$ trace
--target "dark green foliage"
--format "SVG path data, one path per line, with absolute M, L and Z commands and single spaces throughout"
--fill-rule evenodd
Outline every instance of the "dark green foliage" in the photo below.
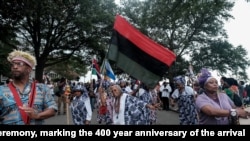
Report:
M 227 42 L 227 35 L 223 27 L 225 22 L 229 19 L 233 18 L 229 13 L 232 9 L 234 5 L 234 1 L 216 0 L 212 0 L 208 1 L 204 0 L 187 0 L 189 1 L 177 0 L 173 1 L 169 0 L 147 0 L 141 1 L 121 0 L 123 5 L 121 8 L 125 17 L 145 34 L 157 42 L 176 53 L 177 59 L 175 63 L 171 68 L 169 74 L 171 78 L 172 75 L 183 74 L 182 69 L 187 68 L 189 63 L 192 63 L 196 73 L 198 73 L 201 67 L 207 67 L 218 71 L 222 73 L 226 73 L 226 70 L 230 72 L 230 71 L 237 75 L 245 73 L 242 77 L 247 78 L 245 72 L 247 67 L 249 67 L 249 61 L 247 57 L 246 50 L 243 48 L 233 46 Z M 218 49 L 222 46 L 228 48 L 221 51 Z M 230 61 L 232 56 L 236 59 L 234 61 Z
M 41 80 L 42 76 L 44 70 L 55 70 L 59 68 L 69 69 L 79 75 L 84 75 L 91 63 L 92 56 L 96 55 L 101 66 L 102 60 L 105 57 L 112 31 L 115 14 L 119 13 L 143 33 L 158 43 L 175 52 L 177 56 L 177 60 L 166 74 L 170 77 L 181 74 L 185 74 L 185 69 L 187 69 L 189 62 L 193 64 L 196 74 L 201 67 L 208 67 L 216 70 L 223 74 L 230 72 L 246 79 L 246 69 L 249 65 L 246 51 L 242 46 L 235 47 L 227 41 L 227 35 L 223 27 L 226 20 L 233 18 L 229 13 L 232 9 L 234 5 L 234 1 L 216 0 L 187 0 L 189 1 L 177 0 L 173 1 L 169 0 L 120 0 L 122 6 L 117 8 L 113 0 L 45 0 L 41 1 L 33 0 L 0 0 L 0 68 L 0 74 L 8 75 L 9 70 L 5 66 L 7 53 L 16 48 L 33 52 L 39 62 L 36 68 L 36 79 Z M 111 64 L 115 74 L 123 73 L 113 64 Z
M 20 46 L 16 43 L 14 44 L 9 40 L 1 38 L 2 42 L 6 44 L 10 44 L 16 48 L 33 52 L 36 57 L 38 65 L 36 67 L 36 80 L 41 81 L 43 72 L 45 68 L 70 59 L 72 57 L 77 57 L 81 60 L 70 64 L 74 64 L 80 62 L 79 65 L 74 65 L 72 68 L 77 70 L 82 69 L 75 66 L 85 65 L 84 67 L 90 65 L 93 54 L 101 54 L 107 50 L 108 38 L 110 36 L 113 22 L 114 21 L 110 18 L 115 16 L 115 6 L 112 0 L 106 1 L 92 0 L 94 1 L 84 0 L 59 0 L 55 1 L 47 0 L 40 1 L 30 0 L 22 0 L 18 1 L 8 0 L 2 0 L 0 10 L 1 8 L 0 14 L 2 22 L 0 26 L 7 30 L 3 32 L 8 35 L 14 34 L 11 37 L 18 39 Z M 6 28 L 8 24 L 10 28 Z

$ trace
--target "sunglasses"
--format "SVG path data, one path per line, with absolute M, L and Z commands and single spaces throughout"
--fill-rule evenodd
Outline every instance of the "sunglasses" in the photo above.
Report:
M 21 67 L 27 65 L 23 62 L 11 62 L 11 67 L 18 66 L 16 67 Z

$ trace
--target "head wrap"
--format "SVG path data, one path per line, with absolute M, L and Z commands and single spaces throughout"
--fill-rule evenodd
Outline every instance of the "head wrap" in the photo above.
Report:
M 174 80 L 175 82 L 180 84 L 185 85 L 186 83 L 185 77 L 181 76 L 178 76 L 174 78 Z
M 32 55 L 26 52 L 21 51 L 17 50 L 12 51 L 14 52 L 9 53 L 9 57 L 8 55 L 7 60 L 10 62 L 12 62 L 16 60 L 25 62 L 26 64 L 32 68 L 35 66 L 36 66 L 36 58 Z
M 81 86 L 82 85 L 76 85 L 75 88 L 74 86 L 72 91 L 74 92 L 79 91 L 79 92 L 83 92 L 83 90 Z
M 214 76 L 213 78 L 211 74 L 206 68 L 202 68 L 201 71 L 201 73 L 198 79 L 199 83 L 202 88 L 204 88 L 204 86 L 209 79 L 214 78 Z

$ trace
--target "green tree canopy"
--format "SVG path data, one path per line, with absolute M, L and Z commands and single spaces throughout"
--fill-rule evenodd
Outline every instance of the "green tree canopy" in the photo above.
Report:
M 36 79 L 40 81 L 42 80 L 42 75 L 45 68 L 67 60 L 73 56 L 81 59 L 81 65 L 91 64 L 91 57 L 94 53 L 98 55 L 105 51 L 108 40 L 109 37 L 116 6 L 112 0 L 103 1 L 95 0 L 88 1 L 74 0 L 59 0 L 55 1 L 47 0 L 40 1 L 30 0 L 20 0 L 16 1 L 8 0 L 1 0 L 1 14 L 3 26 L 8 22 L 11 30 L 7 30 L 15 34 L 17 40 L 21 44 L 14 44 L 5 39 L 4 41 L 18 49 L 27 50 L 33 53 L 37 60 L 37 64 L 35 74 Z
M 235 74 L 245 74 L 241 77 L 246 78 L 246 69 L 249 65 L 249 59 L 246 57 L 247 53 L 243 47 L 235 47 L 227 42 L 227 34 L 223 27 L 226 20 L 233 18 L 229 13 L 232 9 L 234 5 L 233 1 L 216 0 L 206 1 L 200 1 L 192 0 L 186 1 L 178 0 L 174 1 L 158 0 L 146 0 L 142 1 L 138 0 L 121 0 L 122 5 L 120 8 L 121 12 L 132 24 L 138 28 L 145 34 L 157 42 L 171 50 L 177 55 L 177 59 L 174 65 L 170 69 L 168 75 L 170 78 L 176 75 L 177 69 L 179 74 L 183 73 L 188 67 L 189 63 L 192 63 L 196 73 L 203 67 L 207 67 L 218 71 L 221 73 L 233 72 Z M 231 61 L 231 56 L 234 56 L 235 60 Z
M 36 67 L 36 79 L 41 80 L 44 69 L 54 69 L 58 68 L 73 69 L 74 72 L 81 75 L 87 72 L 86 67 L 91 65 L 91 59 L 94 54 L 98 57 L 98 60 L 102 60 L 105 56 L 112 31 L 113 23 L 117 8 L 113 0 L 60 0 L 54 1 L 46 0 L 42 1 L 28 0 L 20 0 L 16 1 L 10 0 L 0 0 L 0 47 L 5 51 L 0 53 L 0 57 L 6 58 L 6 53 L 15 48 L 33 52 L 37 60 L 38 64 Z M 174 52 L 177 56 L 177 60 L 165 76 L 170 78 L 175 75 L 184 74 L 190 62 L 193 64 L 196 74 L 203 67 L 207 67 L 218 71 L 223 74 L 229 72 L 246 79 L 246 68 L 250 65 L 246 50 L 241 46 L 235 47 L 227 41 L 227 35 L 223 27 L 226 20 L 233 18 L 229 13 L 235 5 L 233 1 L 216 0 L 206 1 L 188 0 L 190 1 L 177 0 L 173 1 L 159 0 L 120 0 L 121 4 L 118 12 L 143 33 Z M 119 69 L 113 66 L 114 71 L 121 73 Z M 63 75 L 66 73 L 57 71 Z

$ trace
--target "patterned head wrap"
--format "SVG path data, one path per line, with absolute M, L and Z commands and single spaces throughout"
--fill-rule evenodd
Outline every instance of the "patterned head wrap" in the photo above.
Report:
M 13 52 L 9 53 L 9 57 L 8 55 L 7 60 L 10 62 L 16 61 L 14 60 L 22 61 L 24 62 L 32 68 L 35 66 L 36 66 L 36 58 L 30 54 L 26 52 L 15 50 Z
M 198 79 L 199 83 L 202 88 L 204 88 L 204 86 L 209 79 L 214 78 L 214 76 L 213 78 L 211 74 L 206 68 L 202 68 L 201 71 L 201 73 Z
M 83 87 L 82 89 L 81 85 L 76 85 L 73 89 L 72 91 L 75 92 L 83 92 Z
M 175 82 L 180 84 L 185 85 L 186 83 L 185 77 L 181 76 L 178 76 L 174 78 L 174 80 Z

